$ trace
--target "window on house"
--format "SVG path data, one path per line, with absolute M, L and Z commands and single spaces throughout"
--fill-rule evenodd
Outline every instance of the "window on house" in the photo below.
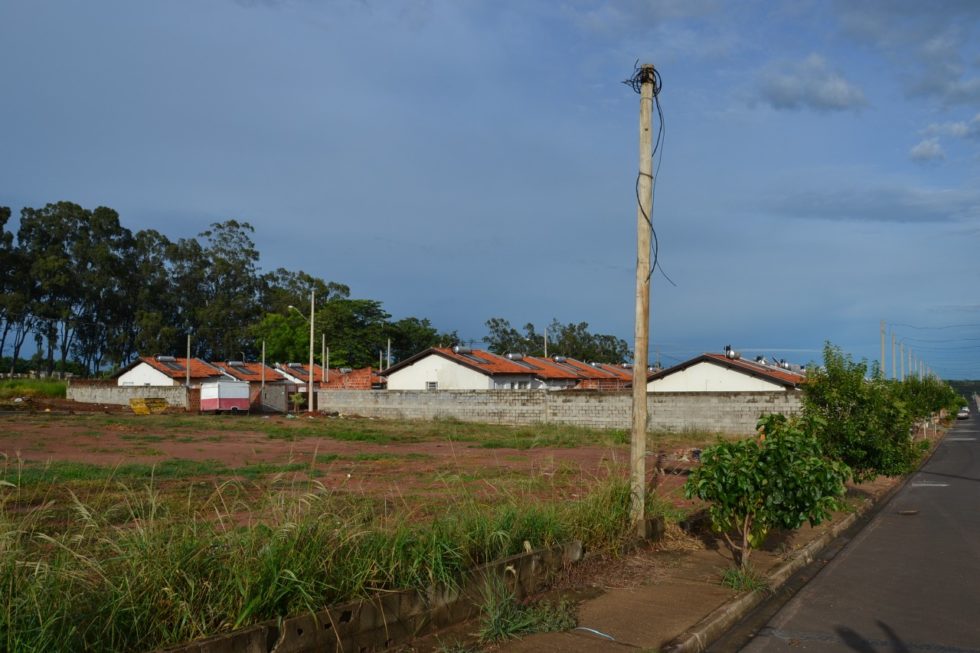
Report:
M 433 390 L 437 390 L 438 388 L 438 382 L 426 382 L 426 390 L 432 391 Z
M 529 387 L 529 383 L 527 382 L 519 382 L 516 384 L 518 389 L 528 389 Z

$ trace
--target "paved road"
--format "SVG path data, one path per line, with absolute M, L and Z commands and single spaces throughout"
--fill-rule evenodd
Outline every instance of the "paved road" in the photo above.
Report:
M 760 629 L 742 652 L 794 651 L 875 653 L 879 652 L 980 653 L 980 414 L 974 404 L 971 419 L 958 421 L 929 461 L 821 571 Z

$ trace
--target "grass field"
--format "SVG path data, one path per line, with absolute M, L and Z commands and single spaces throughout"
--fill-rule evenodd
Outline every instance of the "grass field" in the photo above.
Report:
M 26 379 L 7 379 L 0 381 L 0 400 L 29 397 L 38 397 L 61 398 L 66 397 L 66 385 L 65 381 Z
M 630 539 L 627 434 L 552 426 L 510 427 L 443 421 L 436 422 L 161 415 L 143 417 L 95 414 L 70 416 L 24 415 L 0 417 L 0 615 L 0 648 L 9 651 L 146 650 L 170 645 L 275 617 L 315 609 L 378 591 L 452 583 L 470 566 L 521 550 L 525 541 L 536 547 L 578 538 L 592 551 L 618 552 Z M 654 447 L 699 446 L 714 436 L 685 434 L 655 441 Z M 670 496 L 651 501 L 650 510 L 679 516 Z

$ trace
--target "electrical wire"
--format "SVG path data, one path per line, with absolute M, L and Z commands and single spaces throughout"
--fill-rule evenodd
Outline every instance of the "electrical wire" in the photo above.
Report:
M 889 326 L 898 327 L 902 327 L 920 330 L 936 330 L 958 328 L 973 328 L 980 327 L 980 324 L 957 324 L 938 326 L 917 326 L 905 324 L 892 324 Z
M 665 271 L 659 261 L 659 239 L 650 216 L 644 208 L 640 197 L 639 184 L 642 177 L 647 175 L 651 180 L 651 212 L 655 199 L 657 180 L 662 161 L 666 133 L 664 115 L 659 99 L 660 92 L 662 88 L 662 79 L 655 67 L 640 67 L 637 60 L 634 65 L 634 70 L 631 78 L 623 81 L 625 85 L 629 86 L 639 95 L 642 91 L 642 84 L 649 82 L 653 84 L 653 101 L 657 111 L 659 123 L 657 137 L 652 149 L 651 158 L 656 159 L 653 176 L 638 170 L 635 185 L 635 192 L 639 209 L 650 230 L 652 238 L 652 263 L 647 277 L 648 281 L 655 270 L 659 269 L 664 278 L 673 286 L 677 285 Z

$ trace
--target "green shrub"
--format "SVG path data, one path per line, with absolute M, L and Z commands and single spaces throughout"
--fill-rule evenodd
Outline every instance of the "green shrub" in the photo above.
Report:
M 919 458 L 919 451 L 909 436 L 915 418 L 902 396 L 902 386 L 885 380 L 877 371 L 868 379 L 868 364 L 864 361 L 855 363 L 838 348 L 828 343 L 824 350 L 824 366 L 809 372 L 803 388 L 803 411 L 808 429 L 817 436 L 827 454 L 850 467 L 855 483 L 870 480 L 879 475 L 900 475 L 912 471 Z
M 724 536 L 740 569 L 747 569 L 751 549 L 760 546 L 769 530 L 775 528 L 794 530 L 807 521 L 814 525 L 827 518 L 832 511 L 840 507 L 849 468 L 825 457 L 817 440 L 797 423 L 777 414 L 764 416 L 759 423 L 762 433 L 758 439 L 722 442 L 706 449 L 701 456 L 701 465 L 692 472 L 685 485 L 685 495 L 709 502 L 708 513 L 714 528 Z M 731 536 L 737 534 L 737 543 Z
M 965 399 L 953 389 L 950 385 L 935 377 L 926 377 L 921 379 L 916 376 L 911 376 L 899 383 L 898 393 L 914 417 L 919 418 L 926 418 L 943 410 L 954 412 L 967 403 Z

